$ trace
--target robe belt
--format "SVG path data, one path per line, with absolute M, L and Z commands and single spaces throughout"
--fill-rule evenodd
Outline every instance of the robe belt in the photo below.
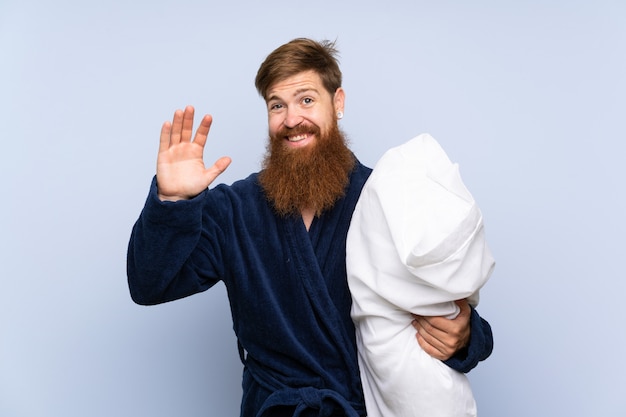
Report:
M 318 417 L 330 417 L 334 415 L 335 406 L 339 406 L 347 417 L 359 417 L 359 414 L 347 400 L 335 391 L 328 389 L 318 389 L 311 387 L 303 387 L 301 388 L 285 388 L 274 392 L 267 398 L 258 413 L 256 417 L 264 417 L 271 416 L 271 408 L 278 406 L 296 406 L 293 417 L 301 416 L 304 411 L 313 409 L 318 410 Z
M 318 410 L 317 417 L 333 417 L 338 412 L 347 417 L 356 417 L 365 416 L 364 404 L 351 402 L 335 390 L 324 388 L 317 388 L 310 386 L 295 388 L 287 386 L 277 381 L 260 363 L 244 352 L 242 347 L 239 352 L 245 355 L 245 365 L 253 380 L 271 393 L 264 401 L 255 417 L 270 417 L 273 407 L 296 407 L 292 417 L 298 417 L 308 410 Z

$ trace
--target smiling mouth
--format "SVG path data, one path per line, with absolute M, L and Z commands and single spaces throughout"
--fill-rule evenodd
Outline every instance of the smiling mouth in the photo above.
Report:
M 287 140 L 290 142 L 299 142 L 307 138 L 308 135 L 306 134 L 299 134 L 301 135 L 291 136 L 287 137 Z

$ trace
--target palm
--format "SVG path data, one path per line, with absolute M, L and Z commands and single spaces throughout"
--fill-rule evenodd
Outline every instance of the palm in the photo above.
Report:
M 189 105 L 184 112 L 177 109 L 172 123 L 167 122 L 162 126 L 157 166 L 157 180 L 159 196 L 162 200 L 176 200 L 193 198 L 204 190 L 226 169 L 230 162 L 230 158 L 226 157 L 221 158 L 210 168 L 206 168 L 203 159 L 204 148 L 212 120 L 210 116 L 204 116 L 192 141 L 192 136 L 194 109 Z

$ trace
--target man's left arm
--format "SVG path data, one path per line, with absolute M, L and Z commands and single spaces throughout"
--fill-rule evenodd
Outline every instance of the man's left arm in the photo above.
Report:
M 417 341 L 424 351 L 433 357 L 441 360 L 452 368 L 460 372 L 466 373 L 473 369 L 479 362 L 489 357 L 493 348 L 493 336 L 489 323 L 480 317 L 476 310 L 469 306 L 467 300 L 460 300 L 456 302 L 461 310 L 457 317 L 453 319 L 441 317 L 414 316 L 413 326 L 417 331 Z

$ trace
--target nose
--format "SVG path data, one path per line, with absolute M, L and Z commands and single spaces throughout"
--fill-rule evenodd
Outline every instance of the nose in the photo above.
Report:
M 283 123 L 287 128 L 293 128 L 299 125 L 303 121 L 303 117 L 300 114 L 297 109 L 291 108 L 287 108 L 287 110 L 285 113 L 285 119 Z

